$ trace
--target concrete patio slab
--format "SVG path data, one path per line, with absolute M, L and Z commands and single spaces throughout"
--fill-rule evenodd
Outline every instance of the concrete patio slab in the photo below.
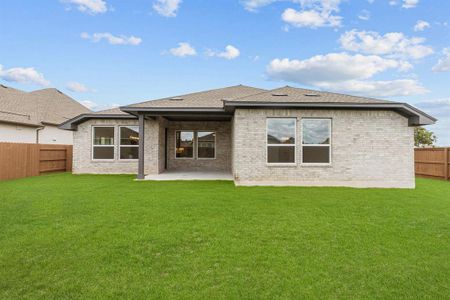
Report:
M 167 171 L 160 174 L 154 174 L 145 176 L 145 180 L 163 181 L 186 180 L 233 180 L 233 176 L 230 172 L 210 171 Z

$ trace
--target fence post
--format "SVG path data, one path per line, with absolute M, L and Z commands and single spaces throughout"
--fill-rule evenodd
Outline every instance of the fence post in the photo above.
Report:
M 65 147 L 66 153 L 66 172 L 72 172 L 72 167 L 73 153 L 72 148 L 73 150 L 73 146 L 70 145 Z
M 449 178 L 449 153 L 450 147 L 448 148 L 444 148 L 445 152 L 444 155 L 445 153 L 445 164 L 444 168 L 445 168 L 444 172 L 445 176 L 445 180 L 448 180 Z

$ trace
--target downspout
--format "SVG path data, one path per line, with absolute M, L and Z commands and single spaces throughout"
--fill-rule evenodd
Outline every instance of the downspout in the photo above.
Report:
M 36 130 L 36 144 L 39 144 L 39 131 L 43 130 L 45 127 L 46 126 L 41 126 L 43 127 L 38 127 Z

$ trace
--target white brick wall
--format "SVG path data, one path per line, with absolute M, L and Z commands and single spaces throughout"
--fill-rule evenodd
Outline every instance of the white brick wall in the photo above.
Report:
M 299 185 L 373 187 L 393 187 L 414 188 L 413 135 L 413 128 L 408 126 L 408 119 L 392 111 L 334 110 L 283 110 L 261 109 L 237 109 L 232 122 L 166 122 L 162 120 L 145 120 L 145 174 L 161 173 L 164 169 L 164 127 L 169 126 L 169 169 L 226 170 L 232 169 L 236 184 L 241 185 Z M 88 120 L 78 126 L 78 131 L 74 131 L 74 160 L 73 169 L 74 173 L 95 173 L 104 174 L 137 173 L 137 161 L 133 162 L 116 160 L 111 162 L 100 162 L 91 160 L 92 125 L 137 125 L 137 120 L 113 119 Z M 270 166 L 266 164 L 266 117 L 297 117 L 297 162 L 295 166 Z M 332 118 L 332 161 L 330 166 L 305 166 L 300 163 L 301 154 L 300 139 L 302 117 Z M 218 160 L 214 161 L 195 162 L 177 161 L 173 159 L 174 148 L 174 129 L 209 129 L 217 131 L 217 149 Z
M 101 174 L 137 174 L 138 165 L 138 161 L 122 161 L 118 159 L 118 147 L 115 146 L 115 161 L 96 161 L 92 160 L 92 125 L 108 125 L 116 127 L 116 142 L 118 139 L 118 126 L 123 125 L 138 125 L 138 120 L 114 119 L 97 119 L 95 120 L 90 120 L 78 125 L 78 130 L 74 132 L 73 161 L 73 173 L 78 174 L 82 173 Z M 159 172 L 158 166 L 159 150 L 158 141 L 160 132 L 159 129 L 159 120 L 145 120 L 145 174 L 155 174 Z
M 392 111 L 332 110 L 283 110 L 261 109 L 237 109 L 233 121 L 233 174 L 238 185 L 297 185 L 338 186 L 365 187 L 391 187 L 414 188 L 413 135 L 413 128 L 408 126 L 408 119 Z M 300 139 L 302 117 L 313 117 L 332 118 L 332 161 L 330 166 L 305 166 L 300 163 L 301 154 Z M 297 117 L 297 164 L 293 166 L 270 166 L 266 164 L 266 117 Z

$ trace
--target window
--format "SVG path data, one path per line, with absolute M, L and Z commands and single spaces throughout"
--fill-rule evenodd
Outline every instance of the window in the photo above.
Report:
M 98 160 L 110 160 L 114 159 L 114 144 L 115 128 L 107 126 L 94 126 L 93 129 L 93 159 Z
M 120 145 L 119 143 L 120 156 L 119 156 L 121 160 L 138 159 L 139 147 L 139 126 L 121 126 L 120 129 Z
M 295 164 L 296 140 L 296 118 L 269 118 L 267 121 L 267 163 L 274 164 Z
M 331 160 L 331 119 L 302 119 L 302 162 L 310 164 L 321 163 L 329 164 Z
M 197 158 L 202 159 L 214 159 L 215 157 L 215 132 L 207 131 L 199 131 L 197 134 Z
M 193 148 L 194 144 L 194 132 L 192 131 L 176 131 L 176 158 L 193 158 L 193 154 L 194 152 Z

